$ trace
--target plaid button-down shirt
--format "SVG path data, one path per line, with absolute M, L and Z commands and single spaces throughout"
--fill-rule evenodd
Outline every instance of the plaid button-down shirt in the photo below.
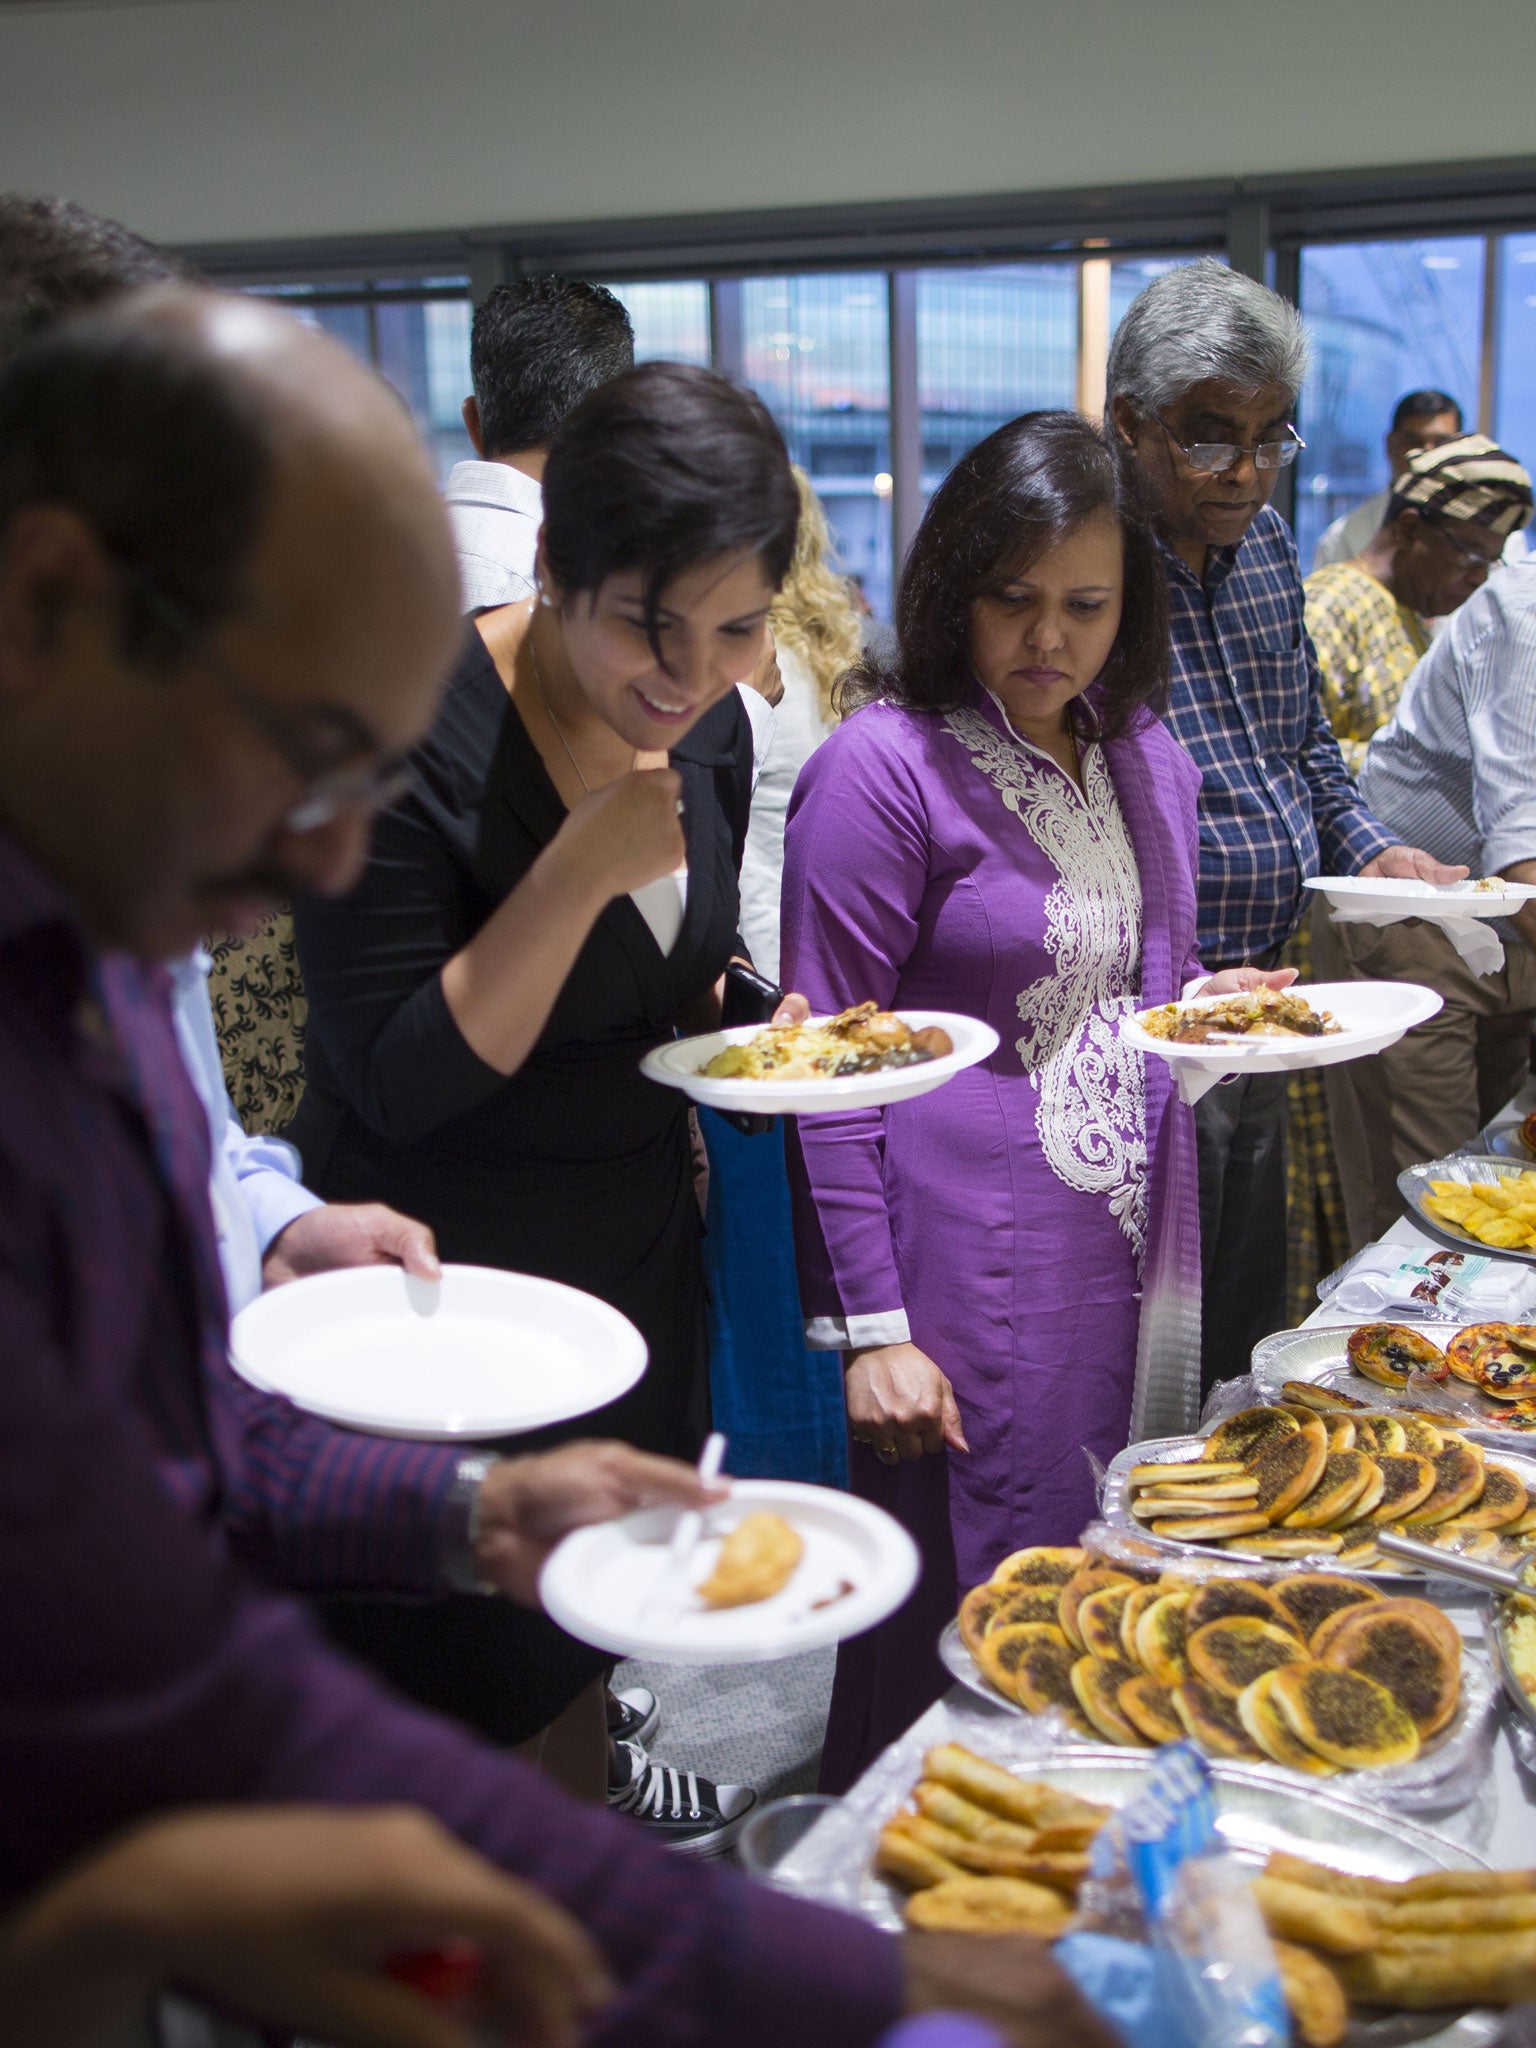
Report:
M 1304 625 L 1304 596 L 1291 531 L 1273 508 L 1264 507 L 1237 546 L 1210 550 L 1204 583 L 1166 546 L 1172 626 L 1173 681 L 1168 723 L 1203 772 L 1200 800 L 1199 944 L 1207 967 L 1234 965 L 1282 944 L 1300 924 L 1304 879 L 1321 873 L 1352 874 L 1399 840 L 1367 810 L 1326 720 L 1316 659 Z

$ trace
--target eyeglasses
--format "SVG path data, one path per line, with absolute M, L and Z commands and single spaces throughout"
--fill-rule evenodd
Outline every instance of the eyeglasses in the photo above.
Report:
M 380 755 L 380 743 L 364 722 L 344 706 L 319 705 L 292 712 L 274 702 L 233 667 L 203 647 L 204 634 L 186 612 L 135 565 L 119 563 L 120 572 L 140 602 L 220 687 L 229 703 L 269 744 L 307 793 L 284 814 L 285 829 L 299 834 L 319 830 L 350 809 L 384 810 L 409 787 L 408 760 L 404 754 Z M 368 755 L 376 757 L 365 765 L 349 765 Z
M 1150 415 L 1180 450 L 1189 468 L 1199 474 L 1218 474 L 1233 468 L 1244 455 L 1250 455 L 1257 471 L 1277 470 L 1293 464 L 1299 450 L 1307 446 L 1291 424 L 1286 425 L 1284 438 L 1265 441 L 1251 446 L 1226 442 L 1201 442 L 1186 444 L 1157 414 Z
M 1500 557 L 1501 549 L 1492 556 L 1458 538 L 1452 529 L 1453 523 L 1435 514 L 1420 512 L 1421 519 L 1437 533 L 1465 560 L 1475 565 L 1486 574 L 1490 571 Z

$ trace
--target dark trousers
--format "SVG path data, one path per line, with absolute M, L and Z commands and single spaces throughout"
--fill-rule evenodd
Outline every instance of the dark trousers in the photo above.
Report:
M 1288 1076 L 1263 1074 L 1226 1081 L 1208 1092 L 1196 1105 L 1203 1280 L 1202 1395 L 1216 1383 L 1248 1372 L 1252 1348 L 1262 1338 L 1286 1326 L 1287 1231 L 1284 1133 Z

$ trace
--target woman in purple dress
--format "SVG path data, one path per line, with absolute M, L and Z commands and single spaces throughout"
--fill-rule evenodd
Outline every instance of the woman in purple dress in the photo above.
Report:
M 1096 431 L 1076 414 L 1041 412 L 999 429 L 953 469 L 931 503 L 902 575 L 896 656 L 855 669 L 845 687 L 859 708 L 806 764 L 790 810 L 783 896 L 783 971 L 820 1014 L 858 1003 L 954 1010 L 988 1020 L 1001 1034 L 997 1055 L 928 1095 L 878 1111 L 803 1118 L 798 1126 L 797 1247 L 809 1341 L 843 1352 L 853 1488 L 897 1514 L 924 1549 L 924 1579 L 902 1612 L 840 1651 L 822 1783 L 838 1791 L 946 1685 L 934 1644 L 959 1595 L 1018 1546 L 1073 1543 L 1096 1509 L 1090 1456 L 1105 1462 L 1131 1439 L 1191 1426 L 1198 1405 L 1199 1243 L 1192 1126 L 1164 1065 L 1120 1041 L 1118 1020 L 1202 980 L 1195 954 L 1196 768 L 1158 719 L 1167 693 L 1167 606 L 1155 541 L 1126 473 Z M 1267 978 L 1246 968 L 1211 980 L 1211 993 Z

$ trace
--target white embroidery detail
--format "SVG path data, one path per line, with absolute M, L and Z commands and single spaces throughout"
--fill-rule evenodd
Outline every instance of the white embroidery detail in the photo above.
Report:
M 1116 1021 L 1138 1003 L 1142 895 L 1135 858 L 1101 745 L 1083 748 L 1083 792 L 1026 742 L 1004 736 L 978 711 L 960 711 L 947 716 L 944 727 L 966 750 L 1059 873 L 1046 895 L 1044 944 L 1056 970 L 1026 987 L 1016 999 L 1023 1030 L 1015 1045 L 1038 1096 L 1035 1123 L 1047 1161 L 1058 1179 L 1074 1189 L 1104 1196 L 1140 1262 L 1145 1249 L 1147 1161 L 1144 1076 L 1141 1056 L 1121 1041 Z

